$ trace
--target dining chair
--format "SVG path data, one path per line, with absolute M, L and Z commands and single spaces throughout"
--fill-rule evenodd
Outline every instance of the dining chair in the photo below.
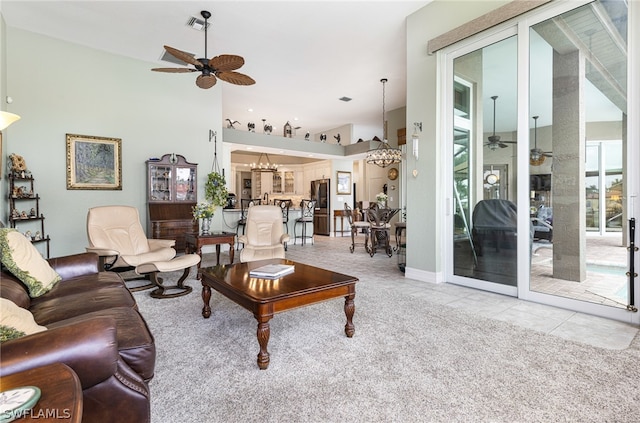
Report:
M 353 209 L 345 202 L 344 207 L 346 216 L 347 216 L 350 227 L 351 237 L 351 241 L 350 252 L 353 253 L 355 249 L 355 240 L 359 231 L 363 232 L 365 235 L 365 240 L 363 244 L 365 247 L 367 246 L 370 232 L 370 223 L 366 220 L 356 220 L 355 218 Z

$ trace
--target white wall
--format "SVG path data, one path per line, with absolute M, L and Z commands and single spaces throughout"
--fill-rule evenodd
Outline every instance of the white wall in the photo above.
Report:
M 146 229 L 146 159 L 168 153 L 182 154 L 188 161 L 198 163 L 198 198 L 203 199 L 204 183 L 212 165 L 213 145 L 208 139 L 209 128 L 221 134 L 221 83 L 207 91 L 195 86 L 193 75 L 163 74 L 150 71 L 154 64 L 114 55 L 13 28 L 6 27 L 6 59 L 1 66 L 6 69 L 7 83 L 6 93 L 15 99 L 6 109 L 21 115 L 22 119 L 11 127 L 4 154 L 16 153 L 22 155 L 35 178 L 35 191 L 41 196 L 40 209 L 45 216 L 45 232 L 51 236 L 51 256 L 82 252 L 87 244 L 85 225 L 88 208 L 100 205 L 123 204 L 137 207 Z M 122 169 L 123 189 L 119 191 L 66 190 L 66 146 L 65 137 L 67 133 L 122 138 Z M 218 158 L 220 165 L 228 169 L 230 154 L 222 151 L 221 135 L 218 135 Z M 221 213 L 216 213 L 213 225 L 221 225 Z M 2 207 L 2 218 L 7 222 L 7 207 Z

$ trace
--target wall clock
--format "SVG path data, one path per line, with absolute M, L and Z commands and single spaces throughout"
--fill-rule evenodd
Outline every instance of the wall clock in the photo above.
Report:
M 398 176 L 398 170 L 395 168 L 390 168 L 388 172 L 388 178 L 391 180 L 396 180 Z

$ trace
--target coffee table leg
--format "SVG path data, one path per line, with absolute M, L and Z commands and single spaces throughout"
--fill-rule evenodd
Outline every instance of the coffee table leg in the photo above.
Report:
M 202 309 L 202 314 L 204 318 L 209 318 L 211 314 L 210 300 L 211 294 L 211 288 L 208 286 L 203 286 L 202 292 L 202 296 L 204 304 L 203 311 Z
M 271 316 L 259 316 L 261 317 L 256 317 L 258 321 L 257 334 L 258 341 L 260 346 L 260 351 L 257 357 L 257 362 L 258 366 L 261 370 L 265 370 L 268 366 L 270 361 L 269 354 L 267 350 L 267 345 L 269 340 L 270 334 L 270 326 L 268 322 L 271 318 Z
M 355 312 L 355 302 L 354 304 L 355 293 L 345 296 L 345 303 L 344 308 L 347 320 L 345 327 L 345 332 L 348 337 L 352 337 L 355 332 L 355 327 L 353 324 L 352 319 Z

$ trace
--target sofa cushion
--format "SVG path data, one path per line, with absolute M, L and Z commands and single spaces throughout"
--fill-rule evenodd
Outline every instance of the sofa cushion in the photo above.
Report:
M 45 331 L 47 328 L 36 323 L 33 316 L 29 311 L 18 306 L 11 301 L 0 297 L 0 342 L 39 332 Z
M 2 250 L 2 262 L 7 268 L 12 273 L 28 287 L 30 296 L 33 298 L 40 296 L 49 291 L 61 278 L 51 267 L 29 240 L 15 229 L 9 228 L 0 228 L 0 246 Z
M 129 291 L 123 284 L 118 285 L 94 283 L 91 287 L 91 279 L 70 284 L 71 280 L 62 282 L 47 295 L 33 300 L 30 309 L 36 321 L 40 324 L 46 325 L 77 316 L 86 315 L 94 311 L 110 309 L 116 307 L 126 307 L 134 309 L 137 307 L 134 299 Z

